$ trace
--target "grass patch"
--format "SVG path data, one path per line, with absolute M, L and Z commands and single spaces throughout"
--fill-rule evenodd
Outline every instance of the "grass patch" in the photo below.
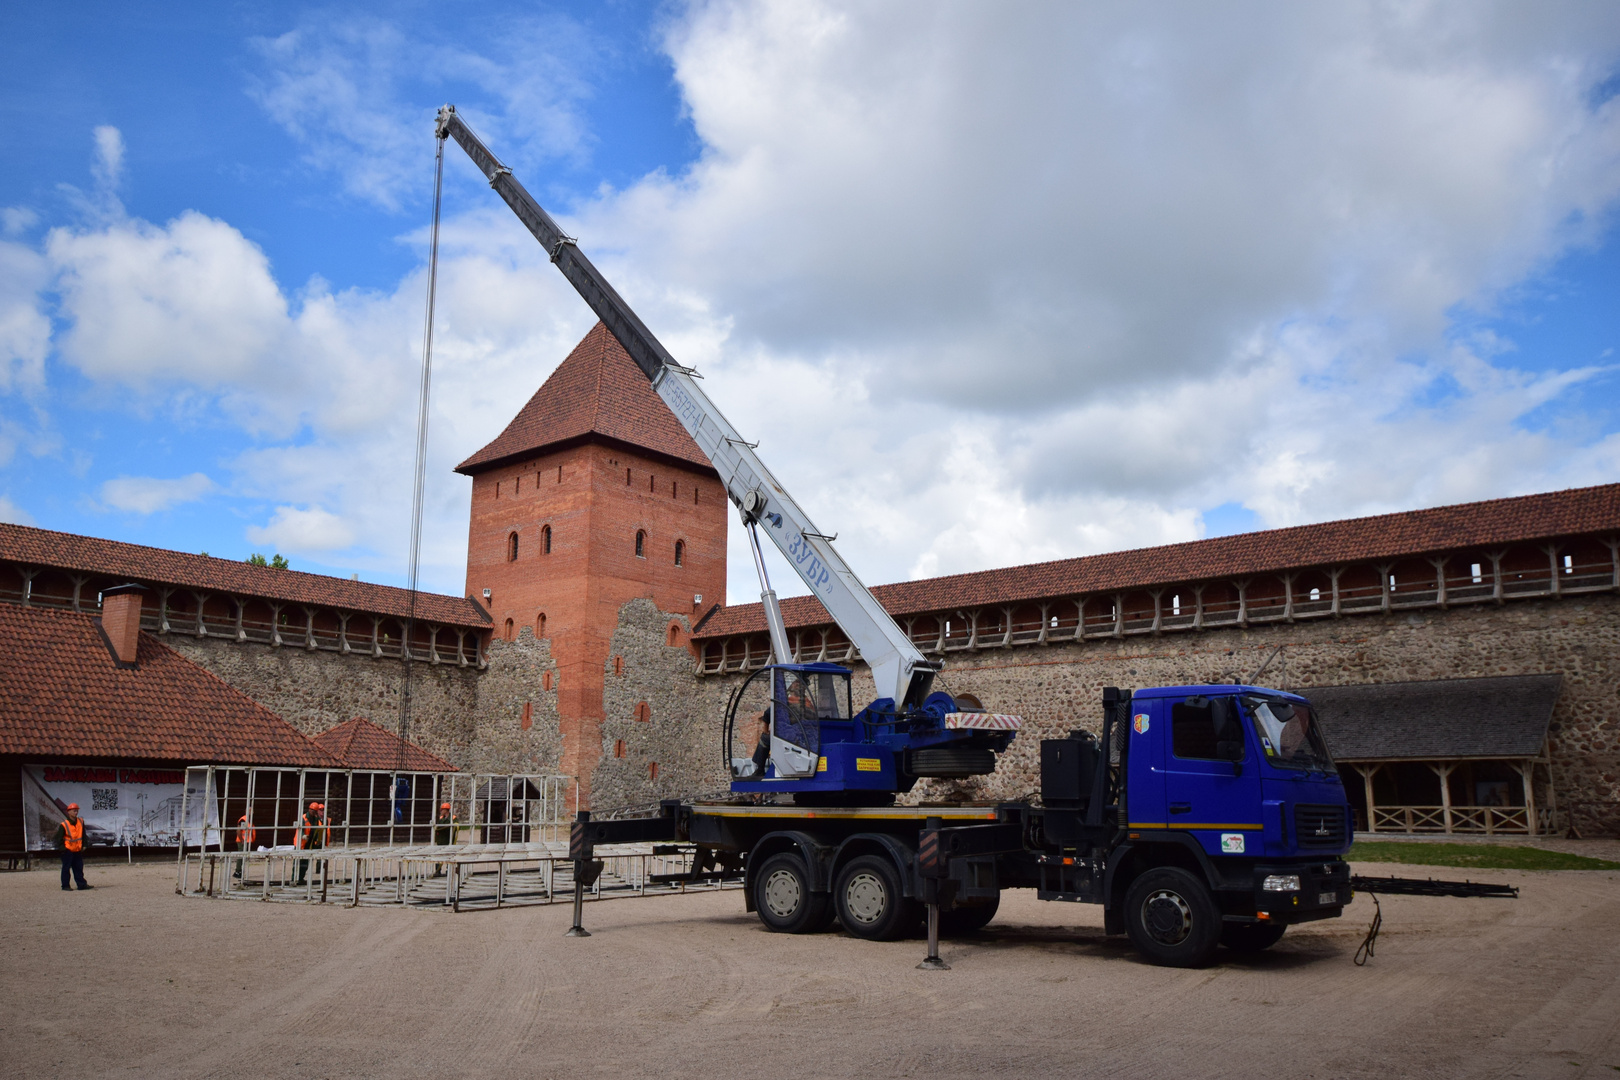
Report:
M 1350 861 L 1428 865 L 1467 868 L 1537 870 L 1620 870 L 1620 863 L 1591 857 L 1524 846 L 1412 842 L 1357 841 L 1345 857 Z

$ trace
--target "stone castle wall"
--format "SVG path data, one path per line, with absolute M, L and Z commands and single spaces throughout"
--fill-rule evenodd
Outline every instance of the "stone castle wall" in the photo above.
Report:
M 1099 728 L 1103 686 L 1138 687 L 1241 680 L 1254 671 L 1278 644 L 1286 646 L 1259 682 L 1303 692 L 1318 686 L 1558 672 L 1565 678 L 1549 731 L 1558 806 L 1584 835 L 1620 834 L 1620 596 L 1593 596 L 1278 625 L 952 654 L 938 686 L 953 692 L 976 694 L 989 709 L 1019 714 L 1026 724 L 993 775 L 964 782 L 922 781 L 912 799 L 962 795 L 998 799 L 1020 799 L 1039 788 L 1039 742 L 1078 727 Z M 654 701 L 654 726 L 661 734 L 628 743 L 685 762 L 654 785 L 630 763 L 596 805 L 604 807 L 725 787 L 718 739 L 727 695 L 746 675 L 693 676 L 688 650 L 663 648 L 651 635 L 651 619 L 647 630 L 638 640 L 646 659 L 629 667 L 614 686 L 616 706 L 609 716 L 628 716 L 636 700 Z M 868 671 L 858 663 L 855 684 L 856 707 L 874 695 Z M 619 629 L 627 649 L 635 635 L 630 605 Z M 634 736 L 638 726 L 620 719 L 614 737 Z M 681 718 L 662 730 L 657 727 L 660 708 Z M 604 760 L 613 752 L 608 738 Z
M 485 772 L 559 773 L 560 743 L 554 666 L 547 641 L 537 641 L 527 628 L 514 642 L 496 642 L 489 652 L 487 669 L 417 662 L 412 665 L 412 741 L 463 770 Z M 391 731 L 397 730 L 403 663 L 399 659 L 232 642 L 226 639 L 165 635 L 161 640 L 312 737 L 359 715 Z M 530 728 L 522 728 L 523 703 L 530 703 Z M 553 690 L 543 690 L 542 679 L 551 670 Z
M 1603 595 L 1230 629 L 952 654 L 939 684 L 947 691 L 976 694 L 988 708 L 1020 714 L 1026 725 L 993 775 L 966 782 L 923 781 L 912 797 L 1021 798 L 1038 788 L 1038 742 L 1080 726 L 1097 728 L 1103 686 L 1137 687 L 1245 679 L 1278 644 L 1286 647 L 1260 682 L 1307 692 L 1315 686 L 1557 672 L 1565 678 L 1549 732 L 1558 805 L 1584 835 L 1620 834 L 1620 596 Z M 622 606 L 604 666 L 604 722 L 590 805 L 603 809 L 724 790 L 727 780 L 720 746 L 724 708 L 745 675 L 696 676 L 685 617 L 661 611 L 651 599 L 637 599 Z M 484 771 L 561 772 L 562 740 L 557 705 L 557 668 L 547 641 L 525 628 L 514 642 L 493 641 L 487 670 L 417 663 L 412 739 L 462 768 Z M 360 714 L 391 728 L 398 712 L 399 661 L 170 636 L 167 642 L 311 735 Z M 874 695 L 868 671 L 856 665 L 856 707 Z M 521 728 L 524 702 L 530 705 L 531 727 Z

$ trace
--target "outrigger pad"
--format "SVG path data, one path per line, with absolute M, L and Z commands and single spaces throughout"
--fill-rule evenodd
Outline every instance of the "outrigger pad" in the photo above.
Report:
M 1504 884 L 1448 881 L 1434 879 L 1384 878 L 1352 876 L 1350 882 L 1352 891 L 1388 895 L 1447 896 L 1463 898 L 1518 898 L 1519 888 Z

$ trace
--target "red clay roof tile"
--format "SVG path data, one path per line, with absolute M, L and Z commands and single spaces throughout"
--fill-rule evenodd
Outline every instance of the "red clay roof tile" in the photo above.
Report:
M 0 523 L 0 559 L 39 566 L 111 576 L 134 582 L 173 585 L 213 592 L 228 592 L 280 601 L 328 606 L 355 611 L 404 617 L 408 609 L 409 591 L 405 589 L 292 570 L 257 566 L 243 562 L 11 524 Z M 488 629 L 491 623 L 483 609 L 470 599 L 431 593 L 417 593 L 416 618 L 421 621 L 464 628 Z
M 416 772 L 442 772 L 457 771 L 455 766 L 365 718 L 357 717 L 315 737 L 314 742 L 329 755 L 351 769 L 378 770 L 402 770 Z
M 195 763 L 329 767 L 337 764 L 313 742 L 281 718 L 144 632 L 139 637 L 136 667 L 119 668 L 92 615 L 0 603 L 0 647 L 7 659 L 0 666 L 0 753 L 48 757 L 146 758 Z
M 1135 589 L 1378 559 L 1394 559 L 1462 548 L 1484 547 L 1620 529 L 1620 483 L 1351 519 L 878 586 L 871 591 L 891 614 L 902 615 L 954 610 L 963 607 Z M 766 630 L 760 605 L 748 604 L 718 610 L 693 633 L 695 640 Z M 785 623 L 794 627 L 825 625 L 833 621 L 814 597 L 796 597 L 781 601 Z
M 713 466 L 650 385 L 646 377 L 602 322 L 598 322 L 559 366 L 497 438 L 457 466 L 456 472 L 472 475 L 562 443 L 600 436 L 711 471 Z

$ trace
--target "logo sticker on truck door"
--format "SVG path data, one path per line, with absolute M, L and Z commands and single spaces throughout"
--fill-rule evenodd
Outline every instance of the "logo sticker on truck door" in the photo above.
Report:
M 1144 734 L 1149 730 L 1150 724 L 1150 719 L 1149 714 L 1143 713 L 1139 713 L 1134 716 L 1133 721 L 1134 730 L 1139 734 Z
M 1243 833 L 1221 833 L 1221 851 L 1226 854 L 1241 854 L 1245 852 L 1245 838 Z

